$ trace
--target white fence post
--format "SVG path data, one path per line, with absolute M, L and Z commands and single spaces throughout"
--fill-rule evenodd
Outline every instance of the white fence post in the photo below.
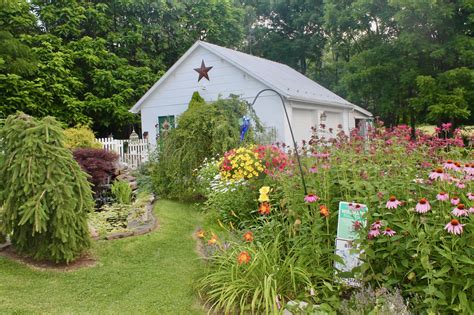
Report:
M 148 160 L 149 156 L 149 144 L 147 139 L 141 139 L 133 141 L 109 138 L 99 138 L 95 140 L 102 145 L 103 149 L 108 151 L 112 151 L 118 154 L 120 162 L 128 164 L 132 169 L 135 169 Z

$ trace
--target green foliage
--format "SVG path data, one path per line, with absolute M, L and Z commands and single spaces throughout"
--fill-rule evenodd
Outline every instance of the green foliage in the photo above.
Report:
M 79 256 L 90 244 L 87 222 L 87 213 L 92 210 L 94 204 L 90 185 L 87 180 L 87 176 L 73 158 L 71 153 L 64 145 L 63 132 L 58 122 L 52 116 L 37 120 L 22 113 L 13 116 L 9 116 L 0 131 L 1 146 L 5 156 L 0 167 L 0 176 L 3 180 L 0 187 L 0 202 L 4 209 L 3 219 L 6 233 L 10 235 L 13 246 L 19 252 L 37 259 L 47 259 L 57 262 L 61 261 L 70 262 Z
M 191 108 L 203 105 L 205 104 L 205 100 L 200 96 L 199 92 L 195 91 L 192 96 L 188 106 L 188 108 Z
M 79 125 L 73 128 L 68 128 L 64 130 L 65 142 L 65 146 L 70 149 L 83 148 L 102 148 L 102 145 L 95 140 L 95 136 L 92 130 L 86 126 Z
M 132 190 L 130 186 L 127 182 L 116 180 L 114 182 L 111 187 L 111 191 L 116 201 L 120 204 L 129 204 L 131 203 L 132 195 Z
M 239 120 L 249 112 L 248 105 L 234 97 L 229 99 L 221 99 L 213 103 L 188 108 L 178 119 L 177 128 L 173 129 L 164 137 L 162 146 L 158 154 L 157 162 L 154 168 L 153 177 L 155 190 L 158 194 L 174 198 L 184 199 L 197 197 L 194 191 L 196 180 L 195 171 L 206 158 L 210 158 L 218 154 L 238 145 L 240 131 Z M 252 139 L 252 130 L 248 132 L 247 139 Z
M 272 241 L 263 244 L 257 243 L 246 245 L 231 242 L 229 249 L 219 251 L 212 257 L 207 275 L 200 280 L 199 285 L 202 294 L 214 311 L 222 311 L 226 314 L 246 313 L 271 314 L 279 313 L 279 309 L 287 297 L 296 298 L 298 292 L 311 289 L 310 275 L 298 264 L 298 257 L 294 254 L 292 248 L 288 251 L 280 240 L 282 236 L 277 234 Z M 250 262 L 241 264 L 235 263 L 242 252 L 250 254 Z

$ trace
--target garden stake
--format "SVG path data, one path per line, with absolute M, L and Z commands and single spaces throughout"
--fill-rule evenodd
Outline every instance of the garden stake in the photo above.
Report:
M 284 100 L 281 94 L 275 90 L 270 88 L 267 88 L 262 90 L 258 92 L 251 105 L 252 109 L 257 99 L 260 95 L 262 93 L 266 91 L 271 91 L 275 93 L 280 97 L 287 121 L 289 126 L 290 132 L 292 139 L 295 152 L 301 176 L 305 196 L 308 195 L 307 189 L 301 164 L 300 159 L 297 148 L 297 145 L 294 136 L 290 120 L 287 111 Z

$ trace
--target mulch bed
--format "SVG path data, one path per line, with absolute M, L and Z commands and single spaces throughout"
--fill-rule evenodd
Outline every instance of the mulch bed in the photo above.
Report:
M 45 271 L 73 271 L 81 268 L 88 267 L 92 267 L 96 265 L 97 260 L 88 253 L 84 254 L 76 260 L 68 264 L 64 263 L 56 263 L 48 261 L 38 261 L 31 259 L 33 258 L 23 256 L 19 254 L 10 246 L 2 248 L 4 249 L 0 251 L 0 256 L 7 257 L 7 258 L 36 270 Z

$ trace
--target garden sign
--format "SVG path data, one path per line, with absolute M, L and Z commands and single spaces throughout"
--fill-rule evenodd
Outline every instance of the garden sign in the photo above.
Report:
M 366 226 L 366 220 L 364 216 L 368 210 L 366 205 L 346 202 L 339 202 L 338 222 L 336 244 L 336 248 L 335 253 L 342 258 L 344 262 L 343 264 L 336 262 L 334 267 L 341 272 L 350 272 L 355 267 L 359 265 L 360 261 L 357 253 L 352 252 L 353 247 L 351 242 L 358 237 L 357 232 L 358 229 Z M 347 282 L 352 282 L 350 278 Z

